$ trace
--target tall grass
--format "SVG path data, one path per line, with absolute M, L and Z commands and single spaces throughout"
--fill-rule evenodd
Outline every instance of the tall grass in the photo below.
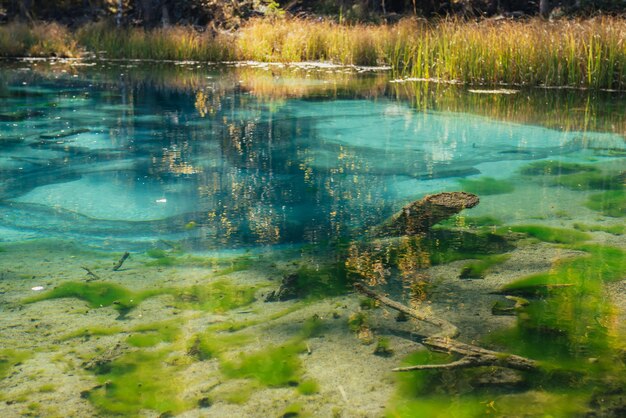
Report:
M 473 84 L 515 84 L 626 89 L 626 21 L 618 18 L 601 17 L 587 20 L 566 20 L 547 22 L 539 19 L 526 21 L 487 21 L 473 22 L 448 19 L 429 23 L 422 20 L 405 20 L 393 25 L 342 25 L 327 21 L 288 19 L 260 19 L 249 21 L 235 34 L 219 34 L 199 33 L 190 28 L 176 27 L 146 31 L 142 29 L 118 29 L 102 24 L 91 24 L 80 29 L 71 38 L 62 27 L 53 27 L 60 35 L 56 37 L 61 43 L 47 44 L 47 38 L 41 38 L 42 29 L 37 26 L 31 29 L 18 25 L 0 28 L 0 55 L 36 54 L 45 55 L 57 46 L 62 55 L 75 54 L 78 45 L 111 58 L 139 58 L 214 61 L 232 60 L 283 61 L 329 61 L 341 64 L 392 66 L 395 76 L 458 81 Z
M 56 56 L 61 57 L 74 57 L 80 52 L 76 41 L 68 29 L 61 25 L 54 23 L 46 23 L 37 25 L 32 27 L 22 23 L 11 23 L 0 27 L 0 56 L 9 57 L 21 56 L 44 57 Z

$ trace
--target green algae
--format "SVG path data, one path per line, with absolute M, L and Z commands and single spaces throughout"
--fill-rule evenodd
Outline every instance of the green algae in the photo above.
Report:
M 17 365 L 30 358 L 32 354 L 24 351 L 15 350 L 11 349 L 0 349 L 0 380 L 1 380 L 8 376 L 12 368 Z
M 247 355 L 241 354 L 237 361 L 223 361 L 220 368 L 223 374 L 230 378 L 239 378 L 254 379 L 264 386 L 273 387 L 280 387 L 297 385 L 302 375 L 302 365 L 298 355 L 306 351 L 306 347 L 302 341 L 295 340 L 278 346 L 272 346 Z
M 51 299 L 66 298 L 74 298 L 85 301 L 92 308 L 98 308 L 111 306 L 122 315 L 127 313 L 137 306 L 140 302 L 149 297 L 163 293 L 161 290 L 155 290 L 139 292 L 133 292 L 121 286 L 110 283 L 98 283 L 66 282 L 45 293 L 25 299 L 22 303 L 32 303 Z
M 593 225 L 578 223 L 576 223 L 572 226 L 577 230 L 585 232 L 604 232 L 609 233 L 615 235 L 623 235 L 626 230 L 626 225 L 612 225 L 608 226 L 602 225 Z
M 591 239 L 591 236 L 581 231 L 559 228 L 550 227 L 539 225 L 514 225 L 516 226 L 511 226 L 502 230 L 503 231 L 507 229 L 514 232 L 524 233 L 545 242 L 567 244 L 582 242 Z
M 174 289 L 170 289 L 166 292 L 173 295 L 175 300 L 175 306 L 184 309 L 200 310 L 204 311 L 222 313 L 232 309 L 250 304 L 255 300 L 256 287 L 235 285 L 224 280 L 220 280 L 205 286 L 193 286 L 185 288 Z
M 308 380 L 304 380 L 299 384 L 297 389 L 300 394 L 305 395 L 312 395 L 318 393 L 319 393 L 319 385 L 317 381 L 313 379 L 306 379 Z
M 73 332 L 67 334 L 60 338 L 60 341 L 66 341 L 75 338 L 83 338 L 88 339 L 92 337 L 102 336 L 106 336 L 118 334 L 124 332 L 124 329 L 120 327 L 86 327 Z
M 459 278 L 464 279 L 480 279 L 484 278 L 486 274 L 489 270 L 495 266 L 503 263 L 510 258 L 510 255 L 506 254 L 502 255 L 498 255 L 486 256 L 479 260 L 475 262 L 471 262 L 463 267 L 460 273 Z
M 554 180 L 554 184 L 574 190 L 619 190 L 624 188 L 624 176 L 617 174 L 605 174 L 594 172 L 588 172 L 584 173 L 579 173 L 561 176 Z
M 484 231 L 473 232 L 448 230 L 437 230 L 430 233 L 424 243 L 424 249 L 429 255 L 430 262 L 434 265 L 448 263 L 454 261 L 468 259 L 479 259 L 485 256 L 504 253 L 509 251 L 514 248 L 507 238 L 500 234 Z
M 197 360 L 202 361 L 217 358 L 223 353 L 243 345 L 252 341 L 252 336 L 244 334 L 223 334 L 217 333 L 206 332 L 197 334 L 189 341 L 187 349 L 187 354 Z
M 466 216 L 462 214 L 460 214 L 438 223 L 436 227 L 446 227 L 469 228 L 477 228 L 499 226 L 504 223 L 499 219 L 488 215 L 475 217 Z
M 351 287 L 352 280 L 349 278 L 345 263 L 334 263 L 317 267 L 305 265 L 299 268 L 296 273 L 297 277 L 294 285 L 296 293 L 301 297 L 316 299 L 331 296 L 337 296 L 346 294 Z
M 133 416 L 138 416 L 141 410 L 147 409 L 163 413 L 175 414 L 191 408 L 191 401 L 181 398 L 181 390 L 184 386 L 179 375 L 181 368 L 175 361 L 171 361 L 171 352 L 166 349 L 155 351 L 136 351 L 130 352 L 100 367 L 96 372 L 100 385 L 88 392 L 86 396 L 94 406 L 104 414 L 115 414 Z
M 543 161 L 536 161 L 525 166 L 520 169 L 520 174 L 533 176 L 542 175 L 559 176 L 568 174 L 579 173 L 590 173 L 599 171 L 597 168 L 589 165 L 552 160 L 545 160 Z
M 591 195 L 586 202 L 585 206 L 590 209 L 599 212 L 605 216 L 614 217 L 624 217 L 626 214 L 626 192 L 623 190 L 613 190 L 602 193 Z
M 505 194 L 513 192 L 515 188 L 512 182 L 505 180 L 500 180 L 489 177 L 483 177 L 478 179 L 462 179 L 458 181 L 463 191 L 479 195 L 492 195 Z
M 181 332 L 180 325 L 177 321 L 170 321 L 165 322 L 143 325 L 134 328 L 133 333 L 126 338 L 126 342 L 130 345 L 136 347 L 153 347 L 160 343 L 170 343 L 175 341 L 179 337 Z

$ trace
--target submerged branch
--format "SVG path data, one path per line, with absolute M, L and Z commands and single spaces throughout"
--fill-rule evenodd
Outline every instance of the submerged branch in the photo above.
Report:
M 458 328 L 444 319 L 438 318 L 433 315 L 419 312 L 374 291 L 357 282 L 354 286 L 358 292 L 376 300 L 391 308 L 417 319 L 443 328 L 441 332 L 424 338 L 421 342 L 428 350 L 438 352 L 461 355 L 460 359 L 448 364 L 428 364 L 396 368 L 392 370 L 398 372 L 420 370 L 447 369 L 463 368 L 483 366 L 496 366 L 525 371 L 538 369 L 539 364 L 534 360 L 519 356 L 485 349 L 474 345 L 459 342 L 453 339 L 458 333 Z

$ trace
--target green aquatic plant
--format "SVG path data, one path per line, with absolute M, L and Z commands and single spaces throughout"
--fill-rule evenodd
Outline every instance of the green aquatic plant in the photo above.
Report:
M 254 263 L 253 259 L 249 257 L 239 257 L 231 261 L 229 266 L 218 271 L 217 276 L 226 275 L 237 272 L 242 271 L 248 270 Z
M 486 256 L 480 260 L 468 264 L 463 267 L 460 273 L 459 278 L 464 279 L 480 279 L 484 278 L 486 273 L 495 266 L 503 263 L 511 257 L 507 254 L 502 255 L 498 255 Z
M 305 265 L 299 268 L 296 273 L 296 279 L 294 285 L 296 293 L 301 297 L 307 297 L 315 299 L 330 296 L 336 296 L 345 294 L 350 289 L 350 285 L 352 281 L 348 276 L 346 267 L 344 263 L 340 262 L 316 267 Z
M 82 300 L 88 303 L 91 308 L 112 307 L 123 315 L 127 313 L 134 308 L 146 298 L 163 293 L 163 290 L 153 290 L 141 292 L 133 292 L 121 286 L 110 283 L 94 283 L 72 282 L 66 282 L 47 292 L 25 299 L 22 303 L 32 303 L 50 299 L 67 298 L 74 298 Z
M 622 235 L 626 230 L 626 225 L 612 225 L 608 226 L 602 225 L 591 225 L 579 223 L 576 223 L 572 226 L 576 229 L 585 232 L 595 232 L 597 231 L 609 233 L 615 235 Z
M 612 191 L 608 191 L 600 194 L 596 194 L 589 197 L 585 205 L 585 206 L 606 216 L 613 217 L 624 217 L 626 214 L 626 191 L 622 190 L 614 190 Z
M 385 357 L 389 357 L 393 355 L 393 351 L 391 348 L 391 344 L 389 339 L 385 337 L 378 337 L 376 342 L 376 346 L 373 353 L 378 356 Z
M 163 291 L 173 295 L 175 300 L 175 306 L 184 309 L 189 309 L 213 312 L 225 312 L 232 309 L 250 304 L 255 300 L 256 287 L 250 285 L 246 286 L 235 285 L 225 280 L 220 280 L 204 286 L 194 286 L 183 288 L 176 288 Z
M 579 173 L 560 176 L 554 180 L 554 184 L 575 190 L 619 190 L 624 188 L 624 175 L 614 174 L 604 174 L 596 172 L 588 172 L 584 173 Z
M 193 336 L 190 340 L 187 347 L 187 354 L 192 357 L 200 361 L 203 361 L 218 357 L 221 354 L 227 351 L 241 346 L 251 341 L 252 337 L 249 335 L 239 333 L 237 334 L 229 334 L 215 333 L 206 331 Z
M 167 257 L 169 253 L 166 251 L 162 249 L 158 248 L 151 248 L 146 251 L 146 255 L 151 258 L 158 259 Z
M 502 221 L 500 219 L 487 215 L 483 216 L 475 217 L 466 216 L 462 214 L 458 214 L 453 217 L 441 222 L 439 222 L 435 228 L 442 227 L 474 228 L 489 227 L 498 226 L 502 225 Z
M 512 182 L 505 180 L 500 180 L 489 177 L 483 177 L 476 179 L 460 179 L 458 181 L 463 191 L 479 195 L 493 195 L 504 194 L 513 192 L 515 188 Z
M 499 233 L 484 231 L 473 232 L 453 230 L 433 230 L 424 242 L 424 249 L 428 255 L 431 263 L 434 265 L 448 263 L 453 261 L 469 259 L 480 259 L 486 256 L 508 252 L 514 248 L 510 241 L 504 236 Z
M 521 168 L 520 173 L 524 175 L 540 175 L 559 176 L 576 173 L 592 173 L 600 171 L 597 168 L 590 165 L 586 165 L 577 163 L 573 163 L 556 160 L 543 160 L 531 163 Z
M 304 380 L 299 384 L 297 389 L 300 394 L 307 395 L 312 395 L 318 393 L 319 393 L 319 385 L 316 380 L 312 379 L 306 379 L 308 380 Z
M 177 322 L 170 321 L 166 322 L 149 324 L 136 327 L 132 330 L 130 335 L 126 338 L 126 342 L 130 345 L 136 347 L 152 347 L 160 343 L 170 343 L 175 341 L 181 333 L 180 324 Z
M 580 231 L 567 229 L 550 227 L 539 225 L 515 225 L 505 228 L 511 231 L 526 234 L 545 242 L 567 244 L 577 243 L 592 239 L 590 235 Z
M 9 373 L 12 368 L 26 360 L 32 356 L 32 353 L 29 352 L 10 349 L 0 349 L 0 380 L 4 379 Z
M 221 363 L 220 368 L 224 375 L 231 378 L 241 378 L 254 379 L 266 386 L 273 387 L 290 386 L 298 383 L 302 374 L 302 366 L 298 355 L 306 351 L 306 347 L 302 341 L 296 340 L 277 346 L 272 346 L 247 355 L 240 355 L 237 360 L 229 361 L 226 360 Z
M 100 365 L 95 371 L 100 384 L 86 393 L 86 398 L 103 414 L 111 414 L 136 416 L 143 410 L 155 411 L 161 414 L 175 414 L 191 408 L 194 404 L 181 396 L 183 386 L 180 375 L 181 367 L 171 359 L 171 352 L 168 348 L 155 351 L 135 351 L 129 352 L 110 362 Z

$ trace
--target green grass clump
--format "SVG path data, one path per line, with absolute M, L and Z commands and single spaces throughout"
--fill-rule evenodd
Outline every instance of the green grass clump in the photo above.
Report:
M 138 416 L 142 410 L 149 410 L 161 413 L 176 414 L 192 407 L 190 401 L 182 398 L 181 393 L 184 385 L 179 376 L 180 366 L 169 360 L 170 353 L 167 349 L 156 351 L 136 351 L 127 353 L 111 362 L 101 366 L 96 372 L 100 385 L 87 393 L 87 398 L 102 413 L 108 415 L 115 414 L 133 416 Z
M 220 280 L 205 286 L 192 286 L 187 288 L 169 289 L 167 292 L 173 295 L 175 299 L 175 305 L 180 308 L 222 313 L 232 309 L 250 304 L 255 300 L 256 287 L 252 286 L 241 286 L 232 284 L 224 280 Z
M 222 372 L 228 377 L 233 378 L 243 378 L 254 379 L 265 386 L 276 387 L 295 385 L 300 379 L 302 372 L 302 366 L 298 355 L 306 350 L 305 345 L 300 341 L 293 341 L 280 346 L 273 346 L 248 355 L 241 355 L 237 361 L 226 361 L 222 362 L 221 367 Z
M 566 244 L 570 244 L 585 241 L 591 239 L 590 235 L 580 231 L 536 225 L 516 225 L 507 228 L 514 232 L 524 233 L 545 242 Z
M 430 261 L 433 265 L 449 263 L 453 261 L 469 259 L 480 259 L 486 256 L 491 255 L 504 253 L 514 248 L 512 244 L 502 235 L 483 231 L 477 232 L 473 232 L 450 230 L 432 230 L 426 241 L 426 251 L 429 255 Z
M 344 262 L 319 267 L 319 268 L 307 266 L 306 265 L 299 268 L 296 273 L 297 277 L 295 284 L 296 293 L 299 297 L 320 298 L 328 296 L 336 296 L 345 294 L 350 289 L 351 281 L 348 276 Z
M 67 298 L 76 298 L 85 301 L 92 308 L 108 307 L 111 306 L 121 314 L 127 313 L 134 308 L 142 301 L 148 297 L 159 294 L 164 292 L 159 290 L 155 291 L 133 292 L 121 286 L 110 283 L 94 283 L 72 282 L 66 282 L 45 293 L 25 299 L 23 303 L 32 303 L 50 299 Z
M 500 180 L 489 177 L 483 177 L 478 179 L 460 179 L 458 181 L 463 191 L 479 195 L 494 195 L 510 193 L 514 191 L 514 186 L 510 181 L 504 180 Z
M 615 235 L 622 235 L 626 230 L 626 225 L 613 225 L 609 226 L 599 225 L 591 225 L 576 223 L 572 226 L 576 229 L 585 232 L 593 232 L 597 231 L 609 233 Z
M 463 267 L 460 273 L 460 279 L 480 279 L 484 278 L 488 270 L 497 265 L 503 263 L 511 257 L 506 254 L 504 255 L 499 255 L 487 256 L 478 261 L 470 263 Z
M 587 244 L 574 246 L 571 248 L 587 252 L 588 255 L 566 260 L 557 261 L 549 272 L 531 275 L 515 281 L 502 287 L 501 291 L 505 293 L 532 294 L 539 292 L 544 292 L 551 286 L 580 286 L 584 285 L 595 286 L 601 282 L 620 280 L 626 272 L 626 252 L 616 248 Z
M 593 172 L 589 172 L 585 173 L 579 173 L 561 176 L 555 179 L 555 184 L 574 190 L 620 190 L 624 188 L 624 177 L 621 175 L 610 175 Z
M 163 323 L 159 323 L 144 325 L 134 328 L 132 334 L 127 337 L 126 342 L 130 345 L 136 347 L 153 347 L 160 343 L 170 343 L 175 341 L 181 333 L 180 324 L 173 322 L 165 322 Z
M 297 389 L 300 394 L 307 395 L 312 395 L 318 393 L 319 393 L 319 384 L 313 379 L 309 379 L 303 381 L 299 384 Z
M 524 175 L 543 175 L 558 176 L 576 173 L 587 173 L 598 172 L 598 168 L 588 165 L 551 160 L 545 160 L 541 161 L 536 161 L 525 166 L 520 169 L 520 173 Z
M 615 190 L 613 191 L 608 191 L 603 193 L 590 196 L 585 204 L 588 208 L 610 217 L 624 217 L 626 214 L 626 192 L 623 190 Z
M 190 341 L 187 348 L 187 354 L 192 357 L 200 361 L 203 361 L 218 357 L 221 354 L 227 351 L 240 346 L 249 342 L 253 339 L 251 336 L 243 334 L 226 334 L 206 332 L 195 335 Z
M 9 373 L 12 367 L 22 362 L 31 357 L 32 354 L 27 352 L 10 349 L 0 349 L 0 380 L 5 378 Z

